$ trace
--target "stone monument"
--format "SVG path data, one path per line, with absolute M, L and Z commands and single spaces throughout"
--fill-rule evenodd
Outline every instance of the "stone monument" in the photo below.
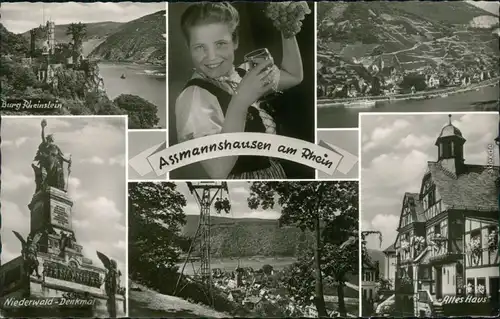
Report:
M 41 142 L 32 165 L 35 175 L 36 189 L 29 206 L 31 216 L 30 225 L 30 233 L 26 240 L 15 230 L 14 234 L 21 241 L 22 249 L 20 256 L 0 266 L 0 300 L 27 298 L 31 299 L 57 297 L 78 301 L 79 304 L 61 307 L 6 308 L 4 301 L 0 306 L 7 317 L 118 317 L 126 316 L 124 290 L 119 284 L 119 278 L 121 274 L 117 268 L 116 261 L 110 259 L 101 253 L 97 253 L 105 267 L 92 265 L 92 261 L 82 254 L 83 247 L 77 241 L 71 222 L 73 202 L 67 191 L 67 187 L 71 170 L 71 157 L 67 157 L 55 143 L 52 135 L 45 135 L 46 120 L 41 121 Z M 66 165 L 67 173 L 63 172 Z

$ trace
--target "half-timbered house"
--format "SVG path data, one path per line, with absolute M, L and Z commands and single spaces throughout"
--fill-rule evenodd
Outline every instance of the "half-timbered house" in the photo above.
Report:
M 500 299 L 498 239 L 499 207 L 499 195 L 496 183 L 499 173 L 499 167 L 493 166 L 464 164 L 464 145 L 466 141 L 459 129 L 451 124 L 451 114 L 450 123 L 444 127 L 436 141 L 437 161 L 429 162 L 427 171 L 423 176 L 419 193 L 405 193 L 403 199 L 397 237 L 394 246 L 396 253 L 396 266 L 395 283 L 396 307 L 403 315 L 428 316 L 451 315 L 489 315 Z M 485 145 L 485 157 L 493 153 L 493 140 L 491 146 Z

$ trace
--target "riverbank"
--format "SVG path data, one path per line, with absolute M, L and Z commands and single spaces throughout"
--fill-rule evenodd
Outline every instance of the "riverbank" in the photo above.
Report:
M 420 92 L 413 94 L 403 94 L 379 96 L 372 96 L 338 99 L 317 99 L 317 108 L 341 107 L 346 104 L 358 101 L 392 102 L 416 100 L 424 100 L 445 97 L 452 95 L 481 89 L 486 87 L 497 86 L 499 82 L 500 77 L 491 79 L 465 87 L 453 87 L 424 92 Z
M 152 62 L 144 61 L 124 60 L 110 60 L 96 59 L 92 61 L 94 61 L 98 63 L 109 64 L 126 64 L 130 65 L 147 66 L 161 67 L 162 66 L 166 68 L 167 65 L 165 60 L 159 60 Z
M 366 113 L 375 112 L 379 113 L 384 112 L 476 112 L 493 111 L 497 110 L 497 102 L 500 97 L 498 86 L 488 86 L 479 88 L 456 94 L 448 94 L 446 97 L 415 100 L 410 100 L 390 101 L 392 100 L 377 101 L 375 107 L 362 108 L 342 107 L 318 107 L 317 116 L 317 124 L 319 128 L 357 128 L 359 115 L 360 112 Z
M 166 128 L 166 76 L 164 67 L 142 64 L 122 63 L 99 63 L 100 74 L 103 80 L 105 89 L 108 96 L 112 100 L 123 94 L 137 95 L 157 106 L 158 110 L 157 115 L 159 119 L 158 127 Z

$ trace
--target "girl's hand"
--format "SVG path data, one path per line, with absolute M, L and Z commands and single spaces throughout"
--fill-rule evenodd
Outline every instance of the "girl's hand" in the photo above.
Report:
M 265 60 L 257 65 L 246 74 L 240 83 L 237 90 L 236 97 L 240 105 L 247 108 L 267 93 L 269 92 L 277 85 L 276 80 L 276 69 L 272 60 Z

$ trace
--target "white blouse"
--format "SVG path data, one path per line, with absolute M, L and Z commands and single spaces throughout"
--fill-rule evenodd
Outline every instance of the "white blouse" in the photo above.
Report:
M 186 88 L 181 92 L 176 101 L 175 107 L 177 134 L 179 143 L 192 139 L 220 133 L 222 130 L 225 118 L 220 105 L 216 96 L 202 88 L 194 85 Z M 258 109 L 261 117 L 266 128 L 266 133 L 271 134 L 276 134 L 276 125 L 273 119 L 269 114 L 259 107 L 259 103 L 257 102 L 251 105 Z M 235 91 L 228 82 L 211 80 L 207 80 L 217 85 L 233 95 Z M 227 80 L 236 83 L 240 83 L 242 79 L 234 69 Z M 206 79 L 203 75 L 195 72 L 192 78 L 201 78 Z

